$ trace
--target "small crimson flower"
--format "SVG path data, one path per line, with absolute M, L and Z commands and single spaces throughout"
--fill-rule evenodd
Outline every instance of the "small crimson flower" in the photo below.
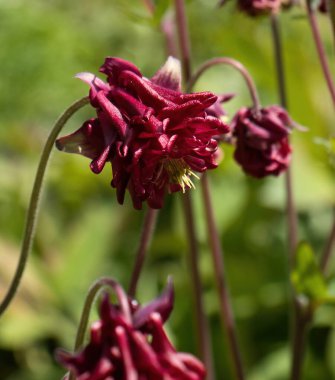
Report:
M 239 110 L 231 122 L 232 134 L 236 141 L 236 149 L 234 153 L 234 158 L 241 166 L 245 173 L 255 177 L 260 178 L 270 175 L 278 175 L 287 169 L 290 163 L 292 149 L 291 148 L 288 141 L 289 127 L 293 125 L 293 122 L 285 110 L 278 106 L 273 105 L 265 108 L 262 108 L 258 111 L 252 108 L 243 108 Z
M 122 59 L 108 57 L 100 69 L 107 77 L 107 84 L 90 73 L 81 73 L 76 76 L 90 85 L 90 100 L 97 113 L 97 117 L 86 121 L 81 128 L 74 133 L 57 140 L 56 147 L 66 152 L 81 154 L 92 159 L 90 167 L 94 173 L 100 173 L 107 162 L 111 163 L 113 172 L 112 187 L 116 188 L 119 204 L 124 202 L 125 191 L 129 190 L 135 209 L 141 209 L 145 200 L 151 208 L 162 208 L 165 192 L 185 191 L 194 186 L 191 177 L 197 177 L 194 172 L 202 172 L 216 167 L 215 155 L 218 145 L 215 137 L 227 133 L 230 129 L 223 121 L 207 113 L 207 109 L 217 101 L 217 97 L 209 92 L 183 94 L 180 90 L 181 77 L 179 61 L 170 57 L 166 63 L 150 80 L 144 77 L 135 65 Z
M 205 369 L 201 362 L 190 354 L 177 352 L 164 331 L 163 324 L 169 316 L 173 306 L 173 285 L 169 283 L 162 295 L 147 305 L 141 306 L 133 300 L 129 299 L 120 285 L 116 284 L 116 293 L 118 300 L 118 304 L 111 304 L 108 294 L 104 296 L 100 305 L 100 319 L 92 325 L 90 340 L 86 346 L 79 352 L 74 354 L 58 351 L 56 355 L 60 363 L 73 372 L 77 380 L 128 380 L 132 379 L 145 380 L 203 380 L 205 376 Z

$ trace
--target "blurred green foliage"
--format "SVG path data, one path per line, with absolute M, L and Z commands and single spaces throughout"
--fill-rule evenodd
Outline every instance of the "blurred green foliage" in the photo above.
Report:
M 170 1 L 156 1 L 159 7 L 154 18 L 149 17 L 141 1 L 73 0 L 1 0 L 0 5 L 0 289 L 1 299 L 10 281 L 17 261 L 27 205 L 41 149 L 54 120 L 73 100 L 87 94 L 87 86 L 72 78 L 78 71 L 96 72 L 107 54 L 132 60 L 146 76 L 151 76 L 165 60 L 164 40 L 159 31 L 160 19 L 170 7 Z M 92 174 L 85 158 L 55 152 L 47 176 L 37 232 L 31 257 L 18 295 L 0 323 L 0 378 L 8 380 L 59 379 L 64 374 L 52 357 L 56 346 L 71 349 L 85 293 L 94 279 L 102 275 L 112 276 L 127 287 L 144 213 L 133 210 L 128 197 L 123 207 L 116 203 L 114 191 L 109 185 L 111 174 L 109 167 L 99 177 Z M 269 178 L 260 181 L 246 177 L 232 159 L 232 147 L 224 147 L 225 158 L 219 168 L 210 174 L 215 211 L 225 256 L 225 264 L 245 363 L 250 380 L 286 380 L 289 366 L 288 334 L 289 282 L 284 205 L 285 201 L 283 178 Z M 295 197 L 299 213 L 300 237 L 309 242 L 317 256 L 321 255 L 332 220 L 331 205 L 334 200 L 334 112 L 321 72 L 303 8 L 297 7 L 281 15 L 290 114 L 299 123 L 308 127 L 307 132 L 293 131 L 292 138 L 294 147 L 293 168 Z M 223 55 L 238 59 L 249 69 L 257 84 L 264 105 L 278 102 L 269 19 L 251 19 L 237 12 L 232 1 L 220 10 L 216 9 L 216 0 L 189 0 L 187 4 L 194 68 L 206 59 Z M 176 291 L 175 309 L 168 326 L 170 335 L 180 350 L 196 352 L 195 326 L 184 224 L 179 195 L 169 196 L 159 218 L 157 230 L 140 283 L 138 298 L 144 302 L 157 295 L 169 274 L 173 275 Z M 216 293 L 199 190 L 194 190 L 194 198 L 201 255 L 200 259 L 206 306 L 211 324 L 218 379 L 230 379 L 231 371 L 226 353 L 225 338 L 221 331 Z M 333 330 L 335 311 L 330 305 L 319 307 L 308 341 L 308 349 L 304 370 L 304 380 L 328 380 L 335 377 L 335 334 Z M 229 67 L 215 67 L 198 81 L 197 90 L 209 90 L 220 93 L 234 92 L 237 96 L 225 106 L 231 117 L 240 105 L 251 104 L 242 78 Z M 334 60 L 330 26 L 326 16 L 318 16 L 329 59 Z M 69 122 L 66 131 L 72 131 L 95 112 L 86 107 Z M 335 265 L 332 260 L 329 273 L 334 273 Z

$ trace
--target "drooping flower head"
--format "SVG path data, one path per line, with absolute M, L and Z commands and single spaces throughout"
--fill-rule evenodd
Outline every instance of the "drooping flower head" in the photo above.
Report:
M 116 293 L 118 300 L 118 304 L 111 303 L 107 294 L 102 300 L 99 311 L 100 319 L 92 324 L 89 343 L 79 352 L 72 354 L 61 351 L 57 351 L 57 357 L 60 363 L 75 374 L 77 380 L 195 380 L 203 380 L 205 376 L 205 369 L 201 362 L 190 354 L 177 352 L 168 338 L 162 326 L 169 316 L 173 306 L 173 288 L 170 282 L 162 295 L 147 305 L 141 306 L 127 297 L 120 285 L 116 284 Z
M 262 108 L 257 112 L 252 108 L 244 108 L 240 109 L 231 122 L 232 133 L 236 140 L 236 149 L 234 153 L 234 158 L 241 166 L 246 174 L 259 178 L 269 175 L 278 175 L 287 169 L 290 163 L 291 153 L 291 148 L 288 141 L 289 127 L 293 125 L 293 122 L 287 113 L 283 108 L 276 105 Z
M 144 77 L 135 65 L 122 59 L 108 57 L 100 69 L 107 77 L 107 84 L 90 73 L 82 73 L 76 76 L 90 85 L 90 99 L 92 106 L 96 108 L 97 117 L 86 121 L 81 128 L 72 134 L 58 139 L 56 144 L 59 149 L 67 152 L 78 153 L 93 159 L 90 166 L 93 173 L 100 173 L 108 161 L 112 164 L 113 178 L 111 184 L 116 189 L 118 202 L 123 204 L 126 188 L 129 192 L 135 208 L 140 209 L 145 200 L 151 208 L 162 208 L 164 194 L 168 192 L 183 191 L 194 186 L 191 177 L 196 176 L 194 172 L 202 172 L 216 167 L 215 156 L 217 142 L 214 137 L 228 132 L 229 128 L 222 120 L 206 114 L 206 109 L 215 103 L 217 98 L 214 94 L 207 92 L 184 94 L 180 91 L 181 78 L 179 61 L 170 57 L 167 62 L 150 80 Z

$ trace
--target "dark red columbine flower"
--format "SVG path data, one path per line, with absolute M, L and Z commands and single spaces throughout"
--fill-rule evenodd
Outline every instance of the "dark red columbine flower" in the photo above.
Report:
M 173 288 L 171 282 L 160 297 L 145 306 L 140 306 L 129 299 L 121 287 L 117 284 L 116 292 L 119 304 L 112 304 L 106 294 L 100 305 L 100 319 L 92 325 L 90 340 L 81 352 L 73 354 L 57 351 L 57 357 L 59 362 L 74 373 L 77 380 L 203 380 L 205 376 L 205 370 L 201 362 L 190 354 L 177 352 L 169 340 L 163 328 L 163 324 L 169 316 L 173 306 Z
M 270 106 L 265 108 L 261 108 L 258 112 L 252 108 L 243 108 L 238 111 L 231 123 L 232 133 L 236 140 L 236 149 L 234 153 L 234 158 L 241 166 L 246 173 L 257 178 L 261 178 L 270 175 L 278 175 L 287 169 L 290 163 L 291 153 L 291 148 L 288 141 L 289 127 L 293 125 L 293 122 L 285 110 L 278 106 Z
M 217 97 L 209 92 L 183 94 L 180 90 L 180 62 L 170 57 L 165 65 L 150 79 L 144 78 L 136 66 L 129 62 L 118 58 L 107 58 L 99 71 L 107 75 L 107 84 L 90 73 L 82 73 L 76 76 L 90 84 L 90 99 L 92 106 L 96 108 L 97 117 L 85 122 L 81 128 L 74 133 L 57 140 L 56 145 L 60 150 L 81 154 L 92 159 L 90 167 L 94 173 L 100 173 L 106 162 L 111 162 L 113 174 L 111 185 L 117 189 L 117 196 L 119 203 L 123 204 L 126 188 L 129 192 L 135 208 L 140 209 L 146 200 L 151 208 L 162 208 L 164 194 L 168 192 L 183 191 L 194 186 L 191 177 L 196 176 L 193 172 L 202 172 L 216 167 L 215 156 L 217 142 L 214 137 L 228 132 L 229 128 L 221 120 L 206 113 L 206 109 L 216 102 Z

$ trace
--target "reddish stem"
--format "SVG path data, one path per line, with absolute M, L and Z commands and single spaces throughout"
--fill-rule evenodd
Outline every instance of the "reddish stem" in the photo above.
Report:
M 199 268 L 199 253 L 194 220 L 195 221 L 191 197 L 189 192 L 187 192 L 182 196 L 187 233 L 190 246 L 189 259 L 191 270 L 191 274 L 196 314 L 198 343 L 200 354 L 205 364 L 207 373 L 207 380 L 214 380 L 215 376 L 213 363 L 213 359 L 210 335 L 209 327 L 205 312 L 203 297 L 202 287 Z
M 238 61 L 228 57 L 218 57 L 209 60 L 204 63 L 200 66 L 196 72 L 188 82 L 188 90 L 192 89 L 196 82 L 203 73 L 210 68 L 216 65 L 222 64 L 229 65 L 240 72 L 245 80 L 247 85 L 253 102 L 253 106 L 256 111 L 260 109 L 260 103 L 257 90 L 254 82 L 251 76 L 246 68 Z
M 147 251 L 152 239 L 153 233 L 156 225 L 158 210 L 153 209 L 149 207 L 144 219 L 142 231 L 139 245 L 136 254 L 135 263 L 131 277 L 129 289 L 128 293 L 130 297 L 134 297 L 136 293 L 137 286 L 141 272 L 142 271 Z
M 219 237 L 215 224 L 214 215 L 210 194 L 208 179 L 205 172 L 202 177 L 202 192 L 207 224 L 208 234 L 211 247 L 212 256 L 215 274 L 215 279 L 219 293 L 221 317 L 223 325 L 227 335 L 229 346 L 236 374 L 236 378 L 239 380 L 245 379 L 244 371 L 240 352 L 237 339 L 236 328 L 227 285 L 225 277 L 223 254 Z
M 321 38 L 314 10 L 312 8 L 310 0 L 307 0 L 307 9 L 308 17 L 313 36 L 315 44 L 318 54 L 323 73 L 325 79 L 333 102 L 333 106 L 335 106 L 335 89 L 331 74 L 327 60 L 326 55 Z

